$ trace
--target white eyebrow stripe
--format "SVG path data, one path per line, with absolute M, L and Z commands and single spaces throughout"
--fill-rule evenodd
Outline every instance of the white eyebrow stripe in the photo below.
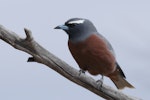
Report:
M 76 20 L 68 22 L 68 24 L 80 24 L 84 23 L 85 20 Z

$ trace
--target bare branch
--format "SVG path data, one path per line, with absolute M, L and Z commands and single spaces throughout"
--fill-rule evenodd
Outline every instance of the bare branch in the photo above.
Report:
M 8 43 L 15 48 L 25 52 L 33 56 L 31 57 L 29 57 L 28 62 L 36 62 L 41 63 L 46 65 L 50 68 L 54 70 L 71 81 L 83 87 L 100 96 L 108 100 L 139 100 L 139 99 L 126 95 L 123 93 L 108 86 L 104 84 L 102 88 L 97 88 L 99 87 L 95 80 L 91 77 L 87 75 L 83 74 L 82 73 L 79 77 L 79 71 L 70 66 L 66 63 L 49 52 L 41 46 L 35 41 L 34 40 L 32 36 L 31 31 L 25 28 L 26 38 L 24 39 L 20 37 L 15 33 L 5 28 L 1 25 L 0 26 L 0 39 L 1 39 Z

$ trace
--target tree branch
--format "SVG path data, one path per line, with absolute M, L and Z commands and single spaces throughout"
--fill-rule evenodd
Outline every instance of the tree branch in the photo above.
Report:
M 79 77 L 79 71 L 70 66 L 66 63 L 49 52 L 41 46 L 33 39 L 31 31 L 25 28 L 24 30 L 26 34 L 26 38 L 24 39 L 20 37 L 15 33 L 5 28 L 1 25 L 0 26 L 0 39 L 8 43 L 15 48 L 25 52 L 33 56 L 31 57 L 29 57 L 28 62 L 36 62 L 41 63 L 46 65 L 50 68 L 54 70 L 71 81 L 83 87 L 100 96 L 108 100 L 139 100 L 139 99 L 126 95 L 117 90 L 115 90 L 112 88 L 104 84 L 102 88 L 97 88 L 99 87 L 95 80 L 91 77 L 87 75 L 83 74 L 82 73 Z

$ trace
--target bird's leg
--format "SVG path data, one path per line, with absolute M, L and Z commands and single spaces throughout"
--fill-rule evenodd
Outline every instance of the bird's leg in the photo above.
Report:
M 103 84 L 104 76 L 102 75 L 101 79 L 96 81 L 97 85 L 98 83 L 98 88 L 101 89 Z
M 82 69 L 80 69 L 79 72 L 79 77 L 82 73 L 85 74 L 85 71 Z

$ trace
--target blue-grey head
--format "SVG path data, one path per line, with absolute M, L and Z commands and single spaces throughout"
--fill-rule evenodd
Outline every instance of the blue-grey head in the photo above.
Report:
M 69 36 L 69 40 L 73 41 L 71 42 L 76 42 L 84 40 L 89 37 L 89 36 L 93 34 L 97 34 L 97 31 L 95 27 L 91 21 L 87 19 L 81 18 L 71 18 L 73 19 L 69 19 L 67 22 L 66 21 L 64 25 L 60 25 L 54 28 L 57 29 L 61 29 L 65 31 Z

